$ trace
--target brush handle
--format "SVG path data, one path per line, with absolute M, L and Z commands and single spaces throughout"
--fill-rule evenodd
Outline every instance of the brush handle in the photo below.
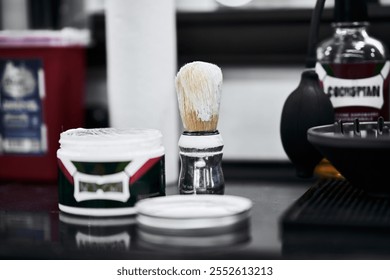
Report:
M 218 132 L 211 135 L 203 135 L 198 133 L 194 134 L 188 133 L 182 134 L 179 140 L 179 145 L 181 165 L 179 179 L 179 190 L 180 194 L 224 194 L 224 178 L 222 168 L 223 143 L 222 138 Z

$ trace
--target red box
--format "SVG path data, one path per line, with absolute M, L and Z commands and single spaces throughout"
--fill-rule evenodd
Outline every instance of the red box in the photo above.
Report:
M 0 176 L 0 180 L 5 181 L 55 182 L 57 178 L 56 152 L 59 147 L 58 141 L 61 132 L 71 128 L 82 127 L 84 123 L 85 60 L 85 48 L 88 43 L 89 37 L 87 31 L 65 29 L 60 31 L 0 31 Z

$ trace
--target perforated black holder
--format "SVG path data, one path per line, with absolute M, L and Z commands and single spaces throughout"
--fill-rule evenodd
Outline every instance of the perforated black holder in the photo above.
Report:
M 359 189 L 354 187 L 346 180 L 327 179 L 319 181 L 313 186 L 284 213 L 280 220 L 280 233 L 282 241 L 283 258 L 326 258 L 339 259 L 374 258 L 390 258 L 390 198 L 384 197 L 374 197 Z
M 328 159 L 343 176 L 350 182 L 352 186 L 364 190 L 368 195 L 390 197 L 390 179 L 389 175 L 390 149 L 390 121 L 384 121 L 381 116 L 377 122 L 360 122 L 356 118 L 354 122 L 336 122 L 336 124 L 313 127 L 308 130 L 307 134 L 308 140 L 324 157 Z

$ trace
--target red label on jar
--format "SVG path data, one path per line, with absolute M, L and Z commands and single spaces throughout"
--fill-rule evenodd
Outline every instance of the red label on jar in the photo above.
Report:
M 331 64 L 323 64 L 317 63 L 316 67 L 316 71 L 319 76 L 324 91 L 329 97 L 335 110 L 335 120 L 352 121 L 357 118 L 361 121 L 375 121 L 381 116 L 386 120 L 390 119 L 389 100 L 389 82 L 390 78 L 389 74 L 390 66 L 389 62 L 381 63 Z

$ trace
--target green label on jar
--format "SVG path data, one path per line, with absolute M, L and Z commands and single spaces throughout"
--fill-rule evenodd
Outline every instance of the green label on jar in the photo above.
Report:
M 59 171 L 59 177 L 58 181 L 59 189 L 59 204 L 68 207 L 101 209 L 112 208 L 122 208 L 133 207 L 138 200 L 145 198 L 165 195 L 165 175 L 164 156 L 148 159 L 138 159 L 120 162 L 90 162 L 74 161 L 63 159 L 58 159 Z

